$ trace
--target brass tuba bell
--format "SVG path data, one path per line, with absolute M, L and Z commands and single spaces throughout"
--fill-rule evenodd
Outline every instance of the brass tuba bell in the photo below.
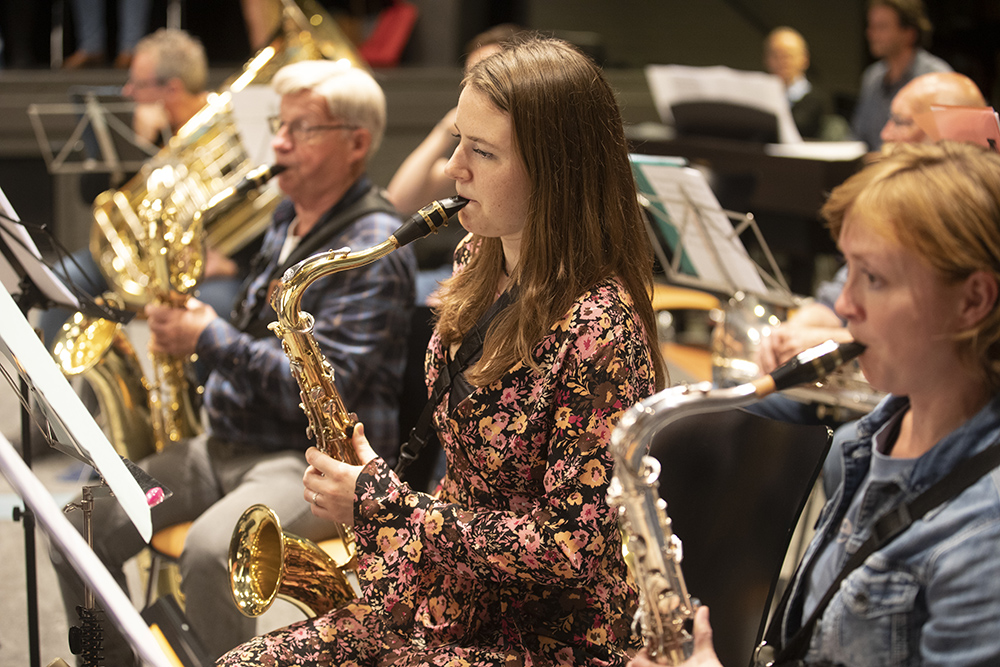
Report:
M 191 292 L 202 277 L 204 255 L 199 247 L 204 244 L 231 256 L 265 231 L 281 195 L 272 188 L 248 193 L 243 202 L 211 220 L 202 220 L 197 213 L 206 208 L 215 195 L 237 184 L 259 165 L 250 158 L 233 117 L 232 96 L 251 85 L 267 84 L 279 68 L 291 62 L 316 59 L 346 60 L 358 67 L 367 67 L 332 18 L 313 0 L 281 0 L 281 21 L 271 42 L 246 63 L 240 73 L 231 77 L 137 174 L 117 190 L 104 192 L 94 199 L 90 251 L 113 292 L 130 308 L 141 309 L 159 293 L 170 289 L 183 293 Z M 162 249 L 152 248 L 147 209 L 171 211 L 171 226 L 163 229 L 171 237 Z M 158 284 L 151 265 L 162 252 L 168 266 L 167 285 Z M 159 172 L 170 171 L 173 185 L 164 192 L 155 192 Z
M 310 617 L 320 615 L 359 596 L 342 569 L 353 565 L 354 556 L 345 549 L 341 555 L 343 560 L 339 565 L 329 553 L 313 542 L 282 531 L 279 519 L 271 509 L 261 503 L 248 508 L 237 522 L 230 541 L 229 560 L 230 582 L 234 601 L 243 614 L 250 617 L 256 617 L 264 613 L 276 598 L 282 598 L 294 604 Z
M 139 360 L 133 347 L 122 330 L 124 325 L 106 319 L 87 316 L 77 312 L 67 320 L 53 342 L 53 356 L 64 375 L 71 378 L 79 377 L 86 381 L 94 394 L 99 408 L 98 417 L 116 451 L 130 460 L 140 460 L 156 451 L 155 437 L 151 424 L 146 388 Z

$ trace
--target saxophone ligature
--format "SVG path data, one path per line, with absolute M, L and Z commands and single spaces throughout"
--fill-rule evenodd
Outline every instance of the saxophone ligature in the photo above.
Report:
M 312 333 L 314 322 L 312 315 L 299 310 L 303 293 L 316 280 L 338 272 L 367 265 L 416 240 L 435 232 L 469 201 L 456 196 L 433 202 L 421 209 L 402 225 L 386 240 L 363 251 L 353 252 L 348 248 L 323 252 L 305 259 L 287 270 L 272 292 L 270 303 L 279 318 L 268 326 L 281 340 L 284 352 L 288 356 L 292 373 L 300 387 L 301 406 L 308 418 L 307 434 L 321 451 L 336 459 L 352 465 L 361 465 L 351 442 L 356 416 L 348 412 L 335 385 L 332 365 L 323 355 Z M 316 565 L 327 561 L 318 545 L 302 538 L 282 533 L 275 517 L 259 505 L 247 510 L 232 534 L 229 552 L 229 565 L 231 589 L 236 604 L 246 616 L 256 616 L 264 612 L 275 597 L 286 598 L 312 614 L 321 614 L 350 600 L 354 590 L 345 584 L 343 570 L 355 568 L 353 533 L 347 526 L 340 526 L 340 541 L 344 548 L 344 558 L 333 567 Z M 319 567 L 327 571 L 330 590 L 317 594 L 318 579 L 315 570 Z M 283 581 L 303 581 L 300 571 L 304 563 L 308 565 L 307 586 L 283 585 Z M 300 595 L 309 596 L 309 602 L 298 599 Z M 309 561 L 298 556 L 311 553 Z
M 692 638 L 687 628 L 697 605 L 687 590 L 681 567 L 682 543 L 672 531 L 665 501 L 658 494 L 660 462 L 646 454 L 653 437 L 662 428 L 683 417 L 749 405 L 774 392 L 809 382 L 816 382 L 862 353 L 865 346 L 855 342 L 838 344 L 828 341 L 801 353 L 768 375 L 734 387 L 718 388 L 707 382 L 668 388 L 636 404 L 625 413 L 611 435 L 611 449 L 615 462 L 608 495 L 609 504 L 617 508 L 626 549 L 626 560 L 639 588 L 639 605 L 633 620 L 633 629 L 640 634 L 652 658 L 662 664 L 677 665 L 689 657 L 692 649 Z

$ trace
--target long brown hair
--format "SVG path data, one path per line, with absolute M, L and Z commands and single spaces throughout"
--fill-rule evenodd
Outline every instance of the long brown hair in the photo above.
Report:
M 523 232 L 520 259 L 512 278 L 518 285 L 518 300 L 495 320 L 485 341 L 482 359 L 467 374 L 470 381 L 481 386 L 493 382 L 520 360 L 535 368 L 532 350 L 580 295 L 611 276 L 621 280 L 640 314 L 654 363 L 658 389 L 665 385 L 663 360 L 659 349 L 651 301 L 653 256 L 639 206 L 619 109 L 614 94 L 598 67 L 574 47 L 559 40 L 526 35 L 504 45 L 503 50 L 481 61 L 468 72 L 462 84 L 484 94 L 497 108 L 511 116 L 515 149 L 524 163 L 531 185 L 529 209 Z M 437 326 L 446 345 L 459 341 L 491 303 L 504 265 L 500 238 L 473 237 L 476 250 L 467 268 L 444 284 Z

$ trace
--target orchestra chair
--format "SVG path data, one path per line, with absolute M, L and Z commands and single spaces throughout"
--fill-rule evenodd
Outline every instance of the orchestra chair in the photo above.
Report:
M 729 666 L 750 665 L 753 650 L 761 638 L 796 524 L 813 490 L 832 440 L 832 431 L 824 426 L 795 424 L 773 420 L 732 408 L 682 417 L 658 431 L 650 443 L 650 454 L 661 463 L 659 490 L 675 534 L 683 544 L 682 570 L 689 594 L 710 607 L 715 648 L 722 663 Z

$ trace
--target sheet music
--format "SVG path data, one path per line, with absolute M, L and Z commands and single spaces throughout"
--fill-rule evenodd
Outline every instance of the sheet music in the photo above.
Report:
M 744 71 L 722 66 L 696 67 L 677 65 L 648 65 L 645 70 L 648 85 L 658 112 L 665 124 L 674 125 L 671 106 L 683 102 L 723 102 L 750 107 L 774 114 L 778 121 L 778 135 L 780 143 L 796 143 L 802 140 L 791 114 L 791 110 L 782 81 L 776 76 L 764 72 Z
M 232 116 L 239 132 L 241 141 L 253 165 L 273 164 L 275 159 L 271 144 L 272 136 L 268 122 L 269 117 L 277 114 L 279 110 L 280 97 L 269 85 L 248 85 L 241 90 L 231 93 Z
M 704 282 L 706 287 L 731 294 L 740 290 L 760 295 L 769 293 L 755 264 L 748 254 L 726 213 L 722 208 L 701 172 L 693 168 L 678 166 L 675 157 L 661 160 L 642 155 L 633 155 L 632 162 L 639 190 L 661 214 L 657 221 L 668 240 L 673 243 L 672 254 L 681 252 L 680 269 L 686 273 L 691 273 Z
M 144 540 L 148 542 L 152 535 L 151 517 L 146 497 L 124 463 L 70 385 L 7 291 L 0 291 L 0 320 L 5 324 L 0 330 L 0 350 L 15 366 L 28 385 L 49 422 L 56 440 L 63 451 L 93 465 L 110 488 Z
M 0 189 L 0 239 L 11 251 L 42 294 L 52 301 L 73 310 L 79 310 L 83 307 L 80 302 L 54 274 L 43 261 L 36 245 L 25 227 L 20 224 L 20 220 L 2 189 Z M 9 293 L 18 293 L 20 277 L 4 256 L 0 253 L 0 281 Z

